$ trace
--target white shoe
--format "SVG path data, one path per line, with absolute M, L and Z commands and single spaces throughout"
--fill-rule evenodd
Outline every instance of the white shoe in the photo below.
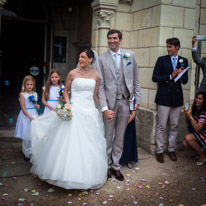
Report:
M 202 161 L 204 162 L 196 162 L 197 166 L 203 166 L 206 162 L 206 158 Z

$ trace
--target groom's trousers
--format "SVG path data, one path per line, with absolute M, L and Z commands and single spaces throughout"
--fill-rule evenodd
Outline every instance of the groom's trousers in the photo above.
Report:
M 115 105 L 113 111 L 115 115 L 112 121 L 108 122 L 107 121 L 105 117 L 104 116 L 105 131 L 105 135 L 107 143 L 108 165 L 108 167 L 115 170 L 119 170 L 122 166 L 118 163 L 121 157 L 123 149 L 124 135 L 128 123 L 129 115 L 130 117 L 129 102 L 129 98 L 123 98 L 119 100 L 116 100 Z

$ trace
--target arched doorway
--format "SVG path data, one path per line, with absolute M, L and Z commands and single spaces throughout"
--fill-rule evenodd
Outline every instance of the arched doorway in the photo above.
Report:
M 5 115 L 9 115 L 18 114 L 20 108 L 18 100 L 18 96 L 20 92 L 23 78 L 27 75 L 31 75 L 30 70 L 31 67 L 34 66 L 39 68 L 39 75 L 33 75 L 36 81 L 37 91 L 40 95 L 44 77 L 43 70 L 44 65 L 45 41 L 45 28 L 47 28 L 48 22 L 48 13 L 46 7 L 46 1 L 32 0 L 7 0 L 6 4 L 3 7 L 1 21 L 1 50 L 2 50 L 0 82 L 1 92 L 0 99 L 1 97 L 1 112 Z

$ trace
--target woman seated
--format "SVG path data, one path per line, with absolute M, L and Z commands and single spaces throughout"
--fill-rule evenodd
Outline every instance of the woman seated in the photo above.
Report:
M 190 122 L 194 132 L 190 133 L 186 135 L 184 140 L 183 141 L 183 146 L 186 148 L 193 149 L 197 152 L 199 156 L 199 160 L 197 161 L 197 165 L 200 166 L 204 165 L 206 162 L 206 153 L 205 155 L 206 149 L 206 92 L 198 92 L 196 96 L 194 102 L 192 106 L 192 109 L 185 110 L 186 120 Z

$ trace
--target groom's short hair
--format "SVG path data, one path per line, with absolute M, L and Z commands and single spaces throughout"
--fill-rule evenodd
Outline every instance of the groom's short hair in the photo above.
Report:
M 113 29 L 111 30 L 107 33 L 107 39 L 109 35 L 116 33 L 118 34 L 118 37 L 121 41 L 122 39 L 122 33 L 118 30 Z

